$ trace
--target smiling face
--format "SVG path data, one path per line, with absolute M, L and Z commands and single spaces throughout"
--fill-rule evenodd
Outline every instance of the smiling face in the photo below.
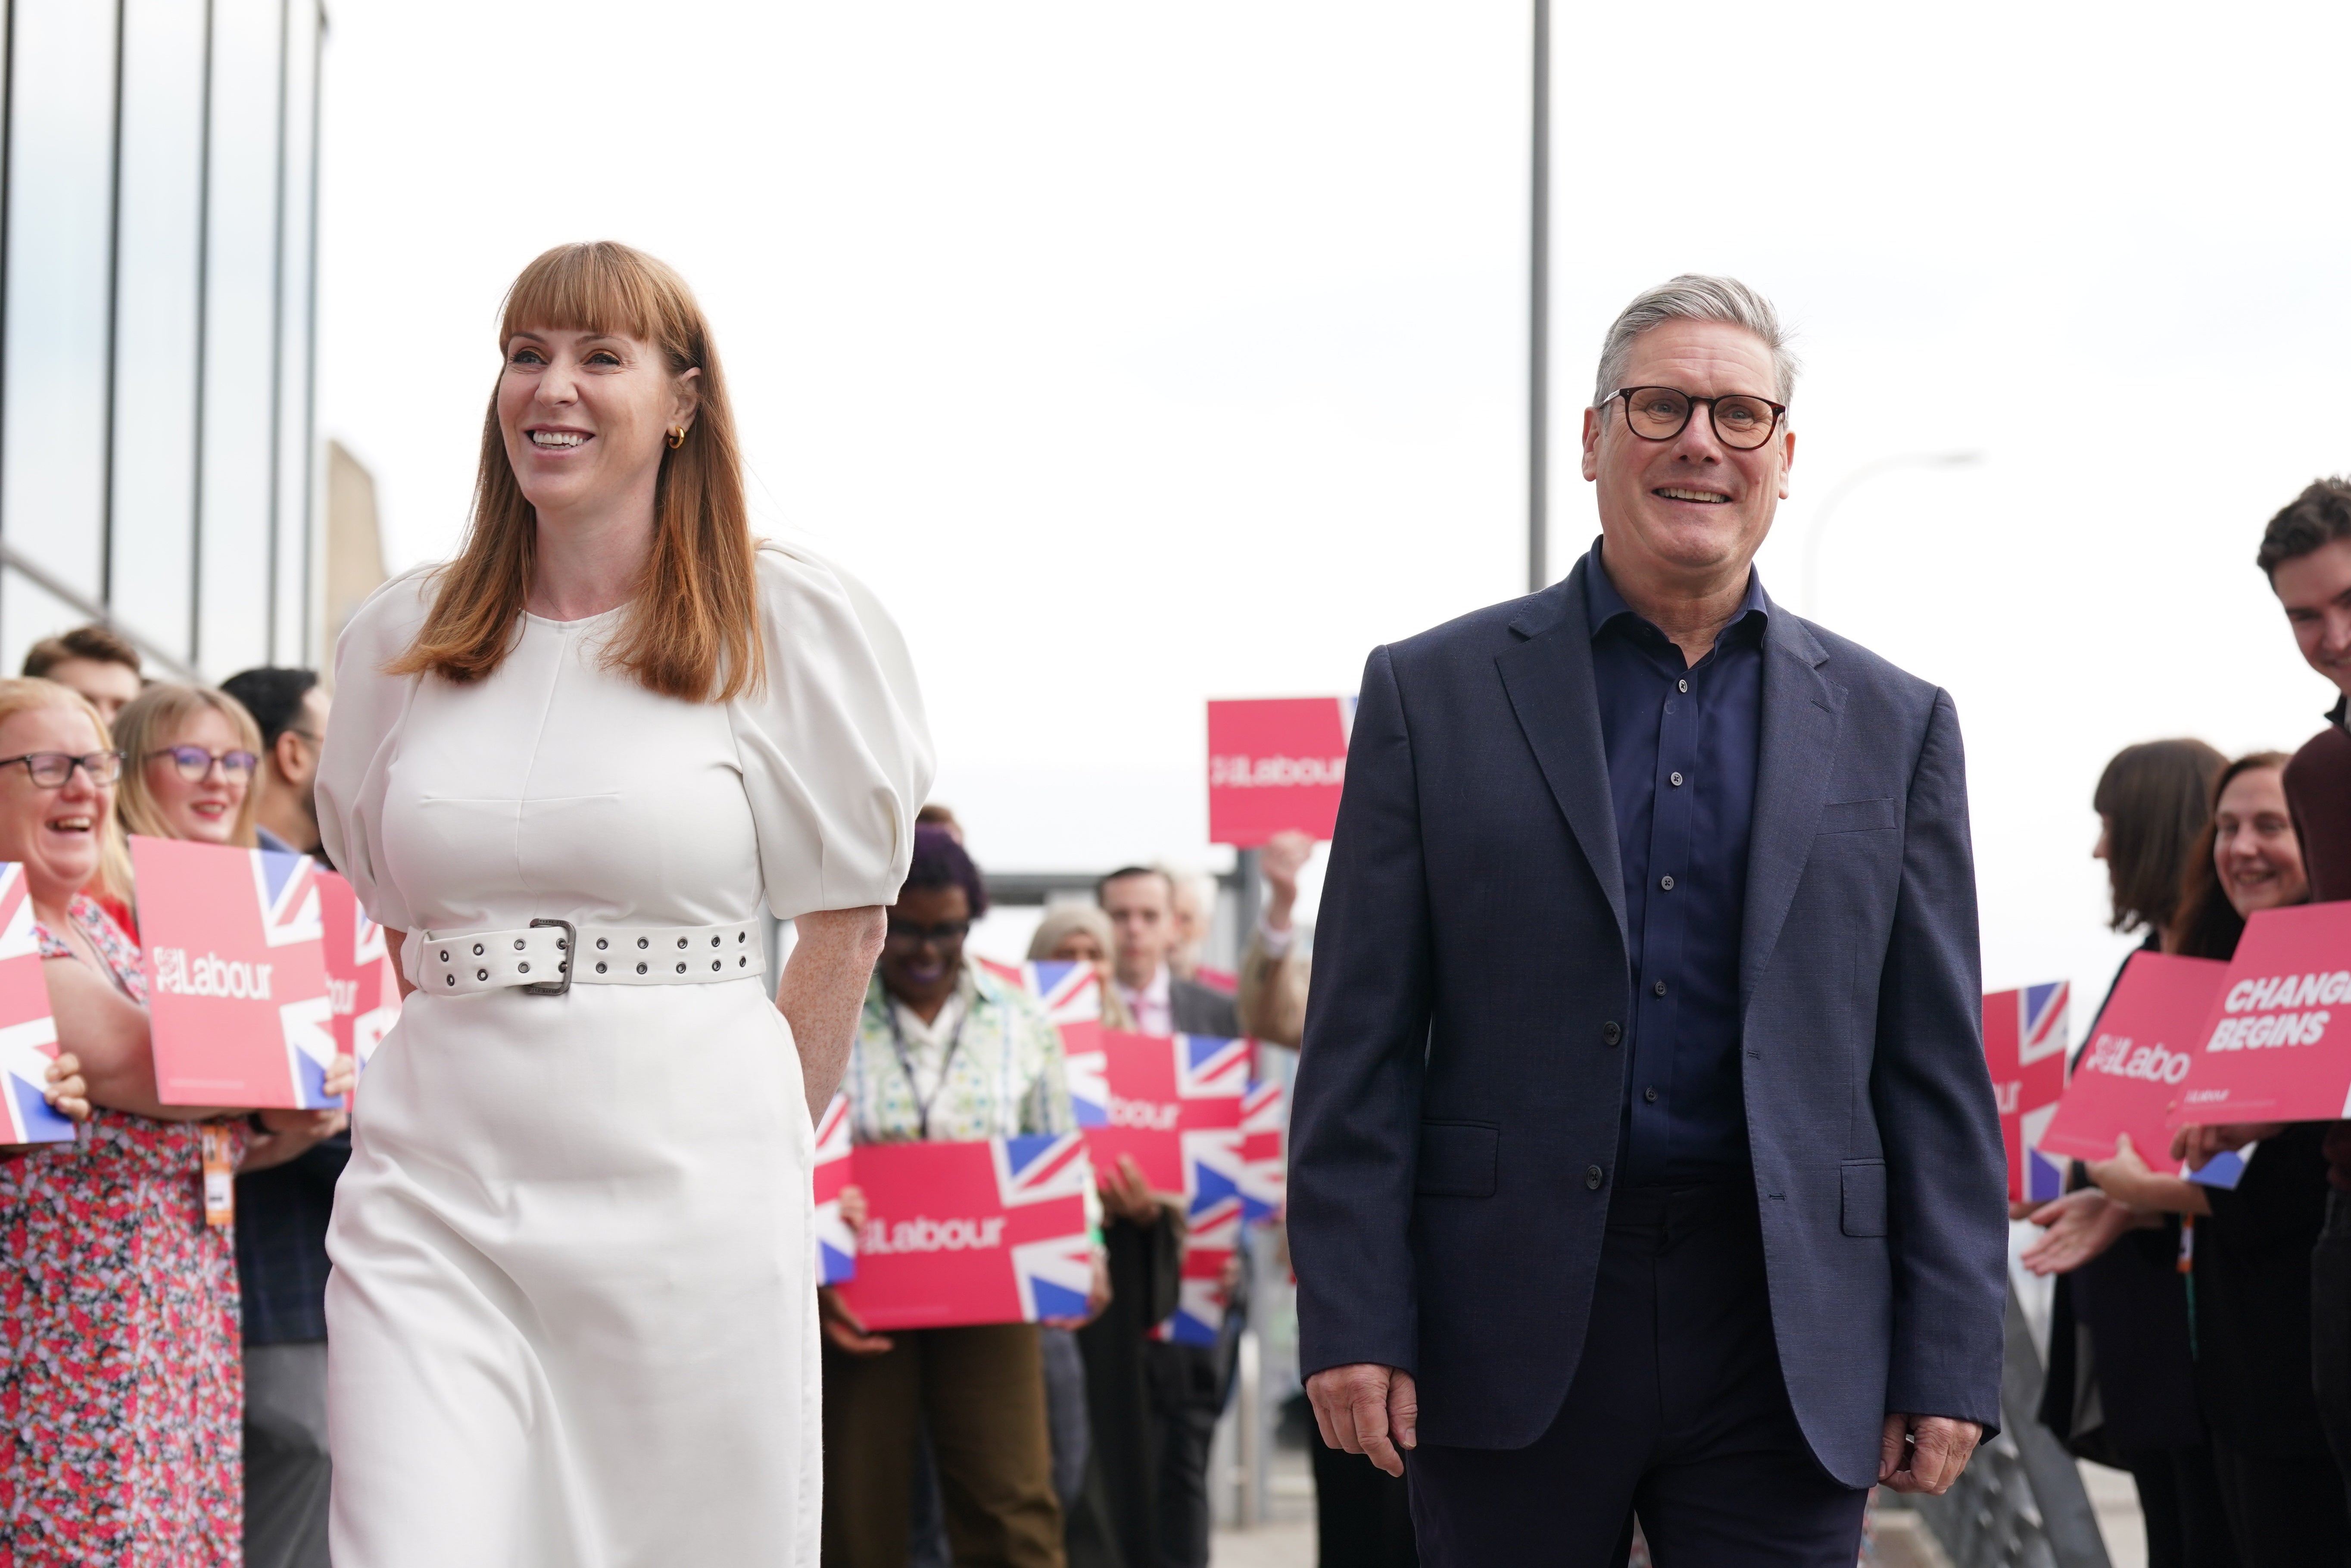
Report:
M 889 909 L 885 940 L 878 967 L 885 990 L 927 1017 L 934 1016 L 960 981 L 965 938 L 972 917 L 969 897 L 961 886 L 904 888 L 896 904 Z
M 2351 539 L 2334 539 L 2307 554 L 2278 564 L 2272 575 L 2272 586 L 2284 609 L 2303 656 L 2312 668 L 2351 695 Z
M 545 519 L 633 501 L 649 509 L 669 432 L 693 424 L 698 369 L 674 375 L 660 349 L 636 337 L 546 328 L 518 332 L 509 342 L 496 395 L 496 410 L 507 457 L 525 497 Z
M 36 904 L 59 909 L 95 877 L 99 865 L 100 832 L 111 814 L 113 789 L 93 784 L 86 768 L 74 768 L 66 784 L 47 789 L 35 784 L 26 765 L 12 763 L 0 770 L 0 860 L 15 860 L 25 867 L 28 890 Z M 76 708 L 46 706 L 13 714 L 0 723 L 0 756 L 16 757 L 42 752 L 84 756 L 105 748 L 87 713 Z
M 1585 414 L 1583 474 L 1595 485 L 1611 575 L 1627 574 L 1646 581 L 1701 583 L 1744 574 L 1771 524 L 1793 455 L 1794 437 L 1784 422 L 1762 446 L 1746 452 L 1727 446 L 1716 438 L 1708 405 L 1695 405 L 1681 432 L 1663 441 L 1642 439 L 1628 429 L 1623 399 Z M 1698 399 L 1739 393 L 1780 401 L 1771 350 L 1751 331 L 1722 321 L 1675 319 L 1653 327 L 1634 340 L 1623 380 L 1625 387 L 1671 387 Z
M 2297 838 L 2287 808 L 2281 769 L 2256 767 L 2236 774 L 2222 792 L 2214 810 L 2214 863 L 2224 894 L 2241 917 L 2257 910 L 2301 903 L 2307 897 L 2308 886 Z
M 162 754 L 167 747 L 195 747 L 217 759 L 244 750 L 245 742 L 229 717 L 206 706 L 193 711 L 187 721 L 147 748 L 150 754 L 132 763 L 141 768 L 144 788 L 172 838 L 219 844 L 231 843 L 250 783 L 250 774 L 230 778 L 225 764 L 216 762 L 197 780 L 185 779 L 172 755 Z

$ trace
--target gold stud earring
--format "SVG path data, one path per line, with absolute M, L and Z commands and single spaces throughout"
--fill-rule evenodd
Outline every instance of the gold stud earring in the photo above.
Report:
M 674 426 L 669 433 L 667 443 L 672 450 L 682 448 L 687 434 L 685 428 L 682 426 Z

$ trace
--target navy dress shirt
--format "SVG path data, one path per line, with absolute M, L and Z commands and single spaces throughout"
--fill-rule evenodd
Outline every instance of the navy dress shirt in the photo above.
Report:
M 1678 1185 L 1751 1178 L 1740 1062 L 1740 963 L 1761 717 L 1762 635 L 1771 611 L 1751 569 L 1745 600 L 1711 650 L 1692 666 L 1662 630 L 1635 612 L 1613 587 L 1595 542 L 1585 579 L 1595 687 L 1624 877 L 1630 966 L 1635 990 L 1619 1168 L 1628 1185 Z

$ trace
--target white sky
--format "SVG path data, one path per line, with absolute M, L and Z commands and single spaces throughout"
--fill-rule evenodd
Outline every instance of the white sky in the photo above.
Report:
M 326 93 L 319 423 L 375 471 L 395 566 L 447 554 L 462 529 L 505 283 L 548 244 L 607 236 L 646 246 L 683 269 L 713 315 L 745 433 L 762 527 L 799 535 L 867 579 L 904 622 L 924 675 L 949 801 L 987 866 L 1064 869 L 1158 856 L 1205 865 L 1204 699 L 1352 691 L 1368 648 L 1522 590 L 1527 7 L 1523 1 L 893 4 L 336 0 Z M 1801 332 L 1796 483 L 1759 566 L 1776 596 L 1954 692 L 1969 741 L 1989 985 L 2070 976 L 2095 997 L 2126 944 L 2105 934 L 2089 794 L 2105 757 L 2129 741 L 2192 732 L 2229 751 L 2295 744 L 2316 729 L 2332 691 L 2302 667 L 2251 557 L 2263 521 L 2314 475 L 2350 466 L 2338 99 L 2351 16 L 2340 6 L 1560 5 L 1555 56 L 1553 566 L 1562 573 L 1597 528 L 1572 451 L 1601 330 L 1636 289 L 1683 269 L 1735 273 L 1771 295 Z M 1818 604 L 1804 604 L 1799 562 L 1821 498 L 1859 466 L 1895 453 L 1979 449 L 1979 466 L 1895 472 L 1852 491 L 1823 548 Z

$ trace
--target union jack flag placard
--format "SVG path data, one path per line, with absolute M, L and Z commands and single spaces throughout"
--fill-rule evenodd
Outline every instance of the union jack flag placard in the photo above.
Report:
M 398 957 L 389 951 L 383 930 L 360 906 L 350 883 L 335 872 L 314 872 L 319 892 L 324 960 L 332 1007 L 332 1028 L 338 1050 L 353 1056 L 362 1071 L 377 1048 L 397 1021 L 402 1004 L 397 975 Z
M 133 836 L 130 842 L 140 899 L 159 1099 L 162 1104 L 320 1109 L 340 1105 L 324 1093 L 323 1081 L 338 1052 L 324 951 L 321 890 L 315 864 L 308 856 Z
M 1285 1163 L 1283 1146 L 1286 1115 L 1285 1098 L 1280 1083 L 1268 1080 L 1251 1084 L 1244 1095 L 1242 1107 L 1242 1143 L 1239 1170 L 1243 1222 L 1255 1223 L 1274 1218 L 1282 1208 L 1285 1188 Z
M 814 1175 L 815 1226 L 820 1284 L 833 1285 L 854 1277 L 856 1267 L 856 1238 L 841 1215 L 841 1189 L 852 1184 L 852 1138 L 849 1099 L 844 1094 L 835 1093 L 817 1127 Z
M 1035 1321 L 1083 1315 L 1092 1281 L 1092 1256 L 1084 1205 L 1092 1174 L 1082 1137 L 1065 1133 L 977 1142 L 871 1143 L 854 1149 L 851 1176 L 866 1196 L 869 1216 L 857 1241 L 857 1274 L 840 1287 L 842 1298 L 865 1325 L 875 1331 Z
M 1239 1191 L 1242 1160 L 1242 1105 L 1254 1055 L 1250 1040 L 1189 1035 L 1155 1036 L 1077 1025 L 1063 1030 L 1070 1045 L 1067 1074 L 1076 1116 L 1096 1167 L 1114 1170 L 1121 1157 L 1133 1158 L 1154 1190 L 1194 1201 Z
M 0 1101 L 5 1101 L 7 1122 L 0 1131 L 0 1143 L 26 1144 L 69 1142 L 77 1137 L 75 1124 L 47 1103 L 47 1072 L 59 1054 L 35 928 L 36 919 L 20 865 L 0 863 Z
M 1243 1220 L 1242 1201 L 1237 1193 L 1196 1207 L 1190 1216 L 1178 1281 L 1178 1304 L 1173 1315 L 1154 1328 L 1153 1336 L 1164 1342 L 1212 1346 L 1217 1343 L 1228 1303 L 1225 1274 L 1238 1250 Z
M 2067 1025 L 2068 983 L 2059 981 L 1984 996 L 1984 1047 L 1998 1105 L 2009 1170 L 2010 1200 L 2051 1200 L 2063 1192 L 2063 1165 L 2037 1152 L 2042 1135 L 2054 1116 L 2065 1086 L 2065 1055 L 2069 1041 Z

